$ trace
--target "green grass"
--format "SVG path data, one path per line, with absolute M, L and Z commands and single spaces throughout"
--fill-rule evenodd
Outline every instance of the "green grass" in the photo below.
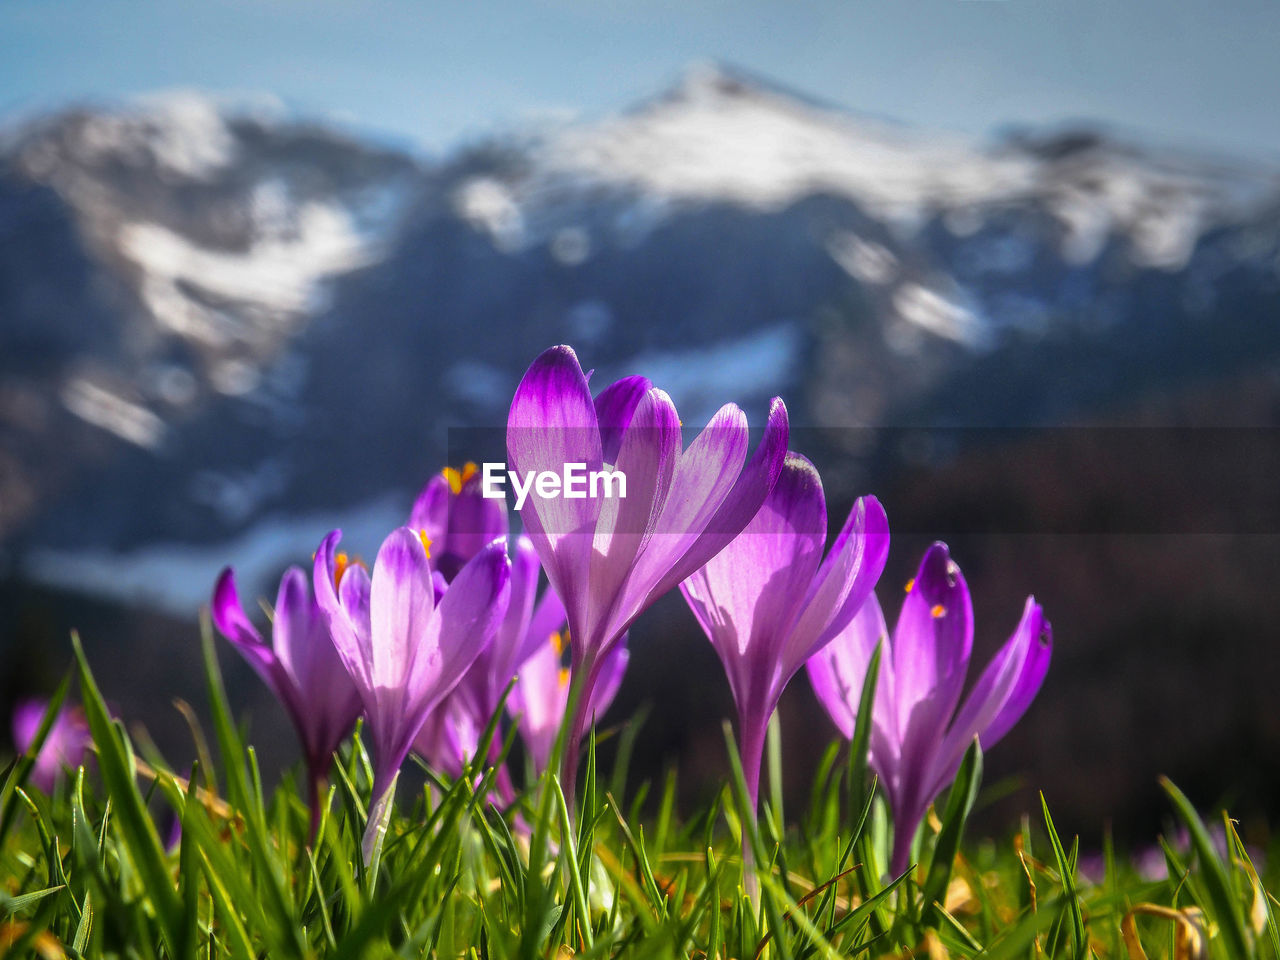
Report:
M 885 878 L 890 825 L 865 768 L 866 723 L 860 721 L 853 745 L 832 744 L 819 766 L 809 802 L 797 821 L 783 821 L 780 790 L 769 790 L 757 823 L 744 809 L 745 787 L 731 736 L 725 737 L 734 777 L 709 804 L 685 820 L 676 815 L 678 786 L 672 774 L 656 789 L 653 818 L 640 817 L 640 797 L 620 797 L 626 770 L 598 771 L 594 741 L 589 742 L 576 810 L 570 809 L 554 775 L 541 778 L 507 811 L 489 803 L 492 770 L 475 767 L 455 783 L 426 772 L 426 786 L 414 796 L 403 785 L 379 855 L 368 869 L 360 856 L 372 771 L 358 731 L 334 762 L 330 810 L 311 844 L 308 811 L 293 778 L 266 792 L 254 756 L 229 713 L 211 639 L 204 639 L 216 755 L 179 774 L 154 756 L 139 757 L 122 724 L 111 717 L 78 646 L 75 679 L 96 746 L 96 758 L 46 797 L 25 785 L 30 758 L 17 758 L 0 772 L 0 957 L 257 958 L 463 957 L 818 958 L 903 956 L 1016 958 L 1149 957 L 1280 958 L 1274 904 L 1230 821 L 1224 821 L 1231 856 L 1221 857 L 1203 820 L 1175 786 L 1164 782 L 1172 816 L 1187 828 L 1192 846 L 1185 854 L 1166 845 L 1171 880 L 1145 882 L 1104 840 L 1105 878 L 1094 883 L 1079 875 L 1080 840 L 1058 835 L 1047 801 L 1011 838 L 975 839 L 965 825 L 981 786 L 982 754 L 975 743 L 918 841 L 918 865 L 899 878 Z M 181 821 L 181 839 L 167 850 L 158 825 L 171 814 Z M 743 830 L 755 860 L 754 883 L 743 876 Z M 774 745 L 768 763 L 774 785 L 784 759 Z M 624 767 L 629 750 L 626 735 L 617 752 Z M 68 694 L 64 683 L 49 712 Z M 492 722 L 485 741 L 502 733 Z

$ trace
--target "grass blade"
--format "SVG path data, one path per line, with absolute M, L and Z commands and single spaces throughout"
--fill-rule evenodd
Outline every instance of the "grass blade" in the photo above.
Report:
M 922 889 L 924 906 L 922 915 L 925 925 L 936 925 L 938 921 L 935 905 L 944 901 L 954 862 L 959 850 L 966 822 L 973 808 L 982 779 L 983 757 L 979 742 L 976 736 L 965 754 L 948 797 L 928 874 Z
M 1213 912 L 1212 920 L 1217 924 L 1228 953 L 1232 957 L 1244 958 L 1251 955 L 1238 902 L 1232 890 L 1226 869 L 1218 856 L 1209 833 L 1190 801 L 1168 778 L 1162 777 L 1160 783 L 1172 802 L 1179 817 L 1187 827 L 1200 864 L 1200 872 L 1205 892 Z

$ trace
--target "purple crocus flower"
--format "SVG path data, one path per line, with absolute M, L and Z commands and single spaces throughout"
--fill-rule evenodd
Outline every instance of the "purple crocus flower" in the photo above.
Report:
M 886 640 L 880 664 L 869 748 L 869 763 L 880 779 L 893 814 L 895 833 L 890 869 L 896 875 L 907 869 L 913 837 L 931 802 L 955 776 L 965 752 L 976 735 L 984 751 L 994 745 L 1026 711 L 1041 686 L 1049 664 L 1052 644 L 1051 626 L 1033 597 L 1028 597 L 1018 626 L 984 671 L 962 704 L 960 700 L 971 656 L 973 625 L 971 597 L 962 573 L 943 543 L 934 543 L 925 554 L 916 577 L 910 582 L 893 635 L 889 637 L 879 603 L 872 595 L 849 627 L 807 663 L 815 693 L 845 737 L 852 737 L 866 668 L 878 641 Z
M 808 659 L 848 625 L 871 592 L 882 571 L 888 553 L 889 533 L 885 512 L 874 496 L 857 499 L 829 554 L 823 556 L 827 533 L 826 503 L 819 473 L 805 457 L 789 452 L 777 483 L 756 515 L 731 544 L 681 585 L 682 592 L 725 667 L 738 712 L 738 736 L 744 774 L 753 810 L 757 801 L 766 728 L 786 685 Z
M 381 547 L 371 575 L 359 566 L 348 566 L 340 576 L 335 554 L 342 533 L 336 529 L 325 538 L 317 552 L 313 577 L 317 600 L 330 628 L 337 651 L 363 702 L 375 760 L 374 797 L 363 845 L 365 860 L 371 861 L 381 825 L 389 811 L 399 770 L 426 718 L 456 684 L 490 640 L 506 612 L 510 588 L 510 567 L 503 540 L 494 541 L 473 557 L 446 588 L 442 577 L 432 573 L 423 537 L 406 527 L 391 532 Z
M 430 560 L 433 567 L 450 582 L 468 561 L 495 539 L 507 536 L 509 529 L 505 499 L 483 497 L 479 472 L 476 463 L 467 462 L 461 470 L 449 467 L 432 477 L 413 504 L 408 527 L 424 534 L 430 544 Z
M 570 346 L 550 347 L 534 361 L 517 388 L 509 414 L 507 440 L 511 468 L 530 487 L 521 518 L 555 590 L 565 603 L 572 642 L 570 646 L 574 684 L 579 690 L 569 728 L 564 770 L 565 795 L 573 797 L 578 755 L 594 688 L 600 683 L 606 654 L 645 608 L 712 558 L 746 526 L 776 482 L 786 451 L 788 420 L 782 400 L 774 399 L 762 440 L 748 462 L 749 435 L 745 414 L 733 403 L 722 407 L 687 449 L 682 449 L 681 423 L 670 397 L 643 377 L 627 377 L 607 387 L 593 400 L 586 378 Z M 569 464 L 580 465 L 585 475 L 619 472 L 625 476 L 626 497 L 600 495 L 608 488 L 602 483 L 594 495 L 560 496 L 542 490 L 532 480 L 565 472 Z
M 64 705 L 58 712 L 38 752 L 27 781 L 45 793 L 52 792 L 64 768 L 77 768 L 83 763 L 91 738 L 87 723 L 80 709 Z M 12 731 L 15 747 L 18 752 L 26 752 L 33 743 L 49 705 L 47 700 L 32 698 L 18 701 L 12 716 Z
M 564 665 L 564 655 L 568 646 L 564 633 L 556 630 L 521 665 L 517 682 L 508 700 L 508 712 L 516 718 L 520 734 L 538 772 L 545 771 L 568 705 L 571 674 L 570 668 Z M 602 667 L 587 710 L 588 721 L 592 723 L 606 712 L 618 692 L 629 658 L 625 636 L 604 655 Z
M 327 625 L 309 587 L 305 573 L 299 567 L 290 567 L 281 578 L 271 625 L 271 644 L 267 643 L 243 610 L 236 588 L 233 570 L 226 567 L 216 582 L 212 602 L 212 619 L 217 629 L 235 646 L 284 706 L 298 734 L 306 765 L 313 837 L 321 816 L 321 797 L 333 753 L 353 727 L 360 710 L 360 698 L 337 653 Z

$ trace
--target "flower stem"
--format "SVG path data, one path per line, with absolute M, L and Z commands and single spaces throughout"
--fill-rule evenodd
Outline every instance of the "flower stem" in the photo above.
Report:
M 755 872 L 755 860 L 752 834 L 758 833 L 758 816 L 760 781 L 768 722 L 767 715 L 762 721 L 757 717 L 747 718 L 739 715 L 739 751 L 749 805 L 750 825 L 744 824 L 742 832 L 742 854 L 744 886 L 753 903 L 758 902 L 759 888 Z
M 371 883 L 375 882 L 384 840 L 394 803 L 394 796 L 399 774 L 398 768 L 385 784 L 375 781 L 374 790 L 374 799 L 369 809 L 368 820 L 362 843 L 362 851 L 366 865 L 369 869 L 373 879 Z
M 327 803 L 327 771 L 319 764 L 313 764 L 309 763 L 307 773 L 307 799 L 310 812 L 309 843 L 314 846 L 317 838 L 324 811 L 322 804 Z
M 890 864 L 890 875 L 896 877 L 906 870 L 909 864 L 910 852 L 910 840 L 904 841 L 902 836 L 895 835 Z
M 571 820 L 576 820 L 576 781 L 583 738 L 594 721 L 594 716 L 589 713 L 593 693 L 605 658 L 597 656 L 574 666 L 574 674 L 566 711 L 566 720 L 569 724 L 561 767 L 561 785 Z M 581 675 L 582 679 L 580 686 L 578 680 Z

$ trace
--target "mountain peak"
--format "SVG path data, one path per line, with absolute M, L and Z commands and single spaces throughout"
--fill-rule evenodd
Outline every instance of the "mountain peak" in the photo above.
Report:
M 678 79 L 651 102 L 674 103 L 725 104 L 731 102 L 785 102 L 820 109 L 835 109 L 834 105 L 823 101 L 743 67 L 726 61 L 710 59 L 695 61 L 685 67 Z

